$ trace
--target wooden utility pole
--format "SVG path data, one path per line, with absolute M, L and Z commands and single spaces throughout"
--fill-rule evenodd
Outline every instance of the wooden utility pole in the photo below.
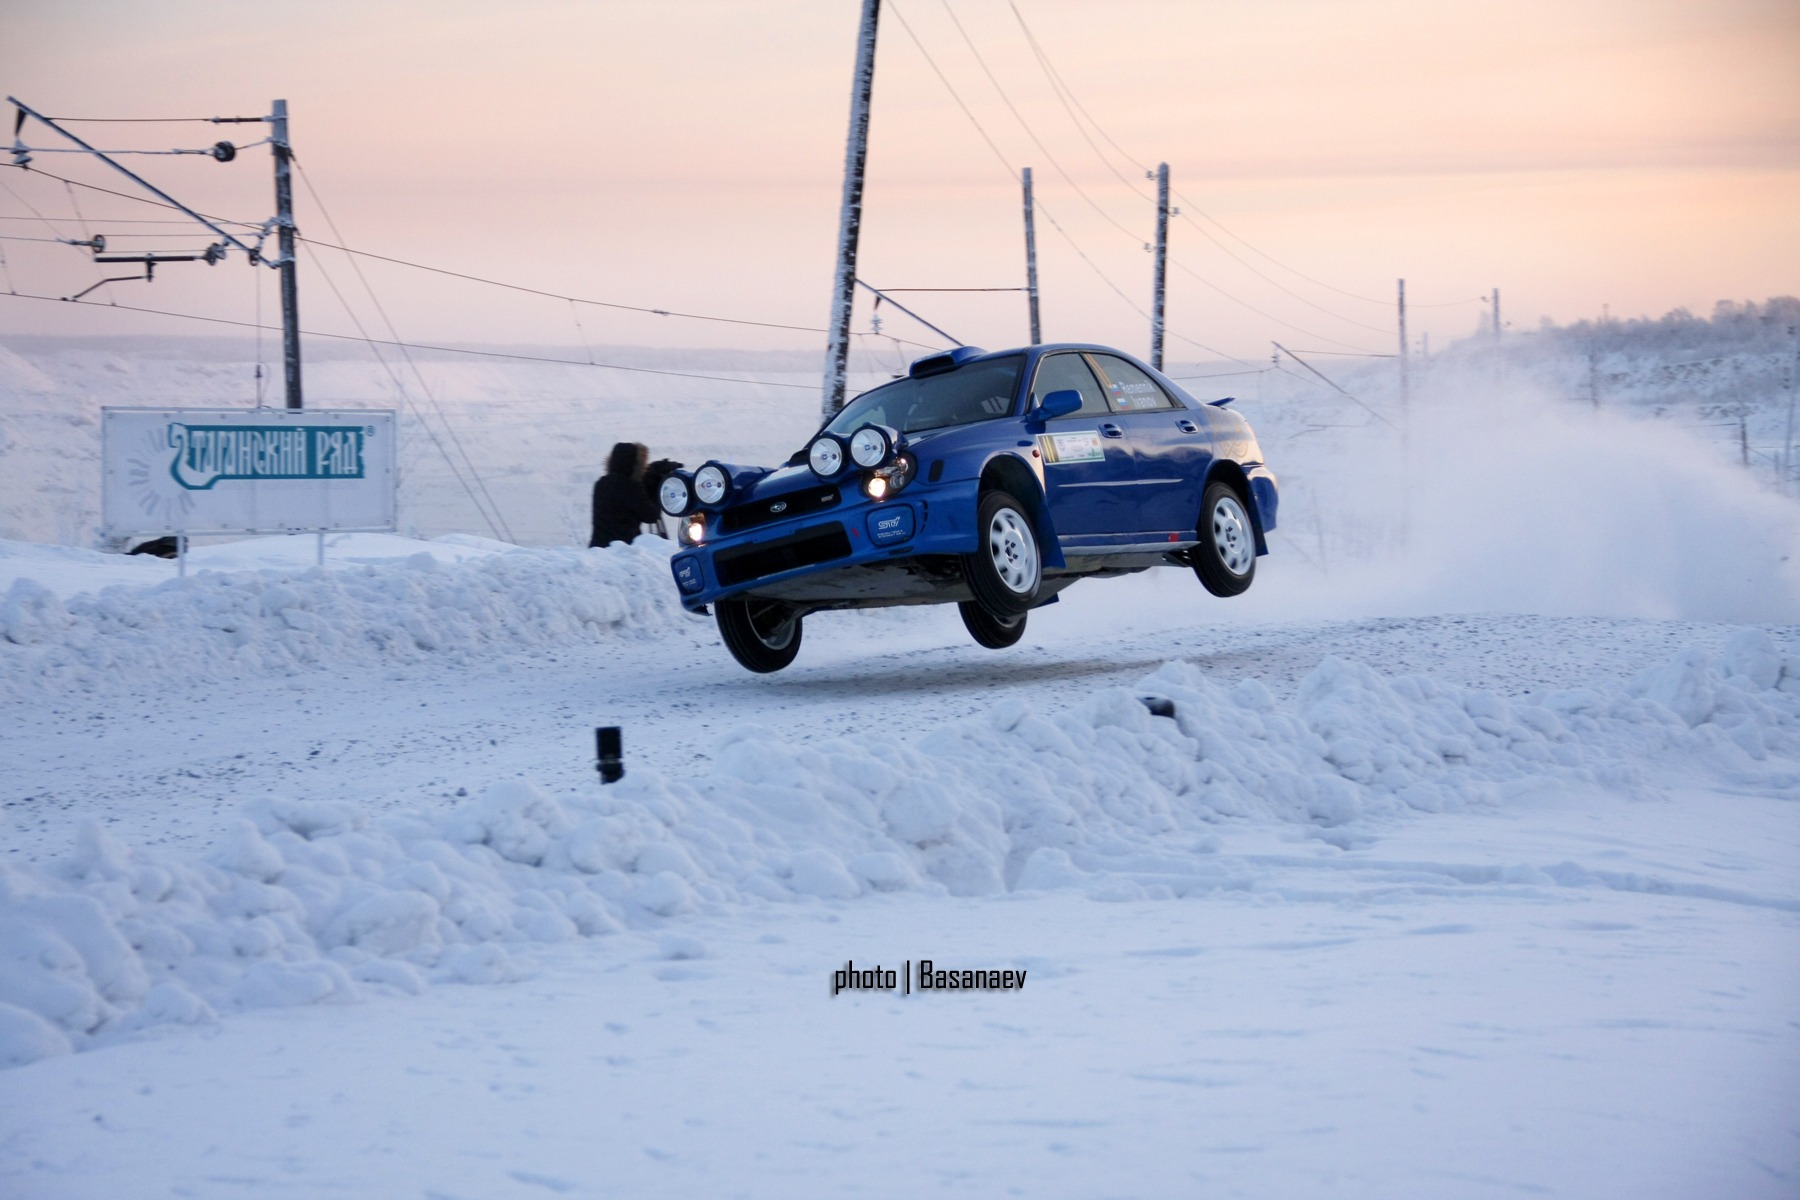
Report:
M 1022 171 L 1023 207 L 1027 270 L 1027 288 L 1029 312 L 1029 344 L 1036 345 L 1042 342 L 1040 321 L 1032 178 L 1032 169 L 1026 166 Z
M 1784 493 L 1789 489 L 1794 478 L 1794 446 L 1797 391 L 1800 391 L 1800 342 L 1797 342 L 1793 361 L 1789 365 L 1786 381 L 1788 396 L 1788 407 L 1782 457 L 1782 489 Z M 1791 338 L 1800 330 L 1800 325 L 1791 325 L 1788 331 Z
M 870 112 L 880 0 L 863 0 L 852 92 L 841 207 L 837 262 L 822 397 L 822 416 L 827 420 L 843 406 L 846 396 L 847 360 L 856 274 L 857 247 L 860 229 L 862 194 L 866 166 Z
M 1401 414 L 1404 423 L 1408 415 L 1410 402 L 1408 340 L 1406 317 L 1405 282 L 1402 278 L 1397 281 L 1398 356 Z
M 1405 291 L 1405 280 L 1397 279 L 1398 360 L 1400 405 L 1401 465 L 1401 541 L 1404 546 L 1410 541 L 1410 489 L 1412 478 L 1410 467 L 1410 390 Z
M 272 101 L 270 121 L 272 149 L 275 163 L 276 220 L 280 258 L 278 265 L 282 310 L 286 407 L 292 411 L 303 408 L 296 269 L 296 231 L 293 215 L 291 176 L 291 148 L 288 132 L 287 103 L 284 98 Z
M 1493 337 L 1495 341 L 1499 341 L 1502 335 L 1501 304 L 1501 296 L 1500 291 L 1496 286 L 1492 293 L 1493 309 L 1492 313 L 1493 321 Z
M 1157 189 L 1157 209 L 1150 363 L 1154 369 L 1161 370 L 1163 362 L 1166 263 L 1169 208 L 1169 169 L 1167 163 L 1160 163 L 1156 171 Z

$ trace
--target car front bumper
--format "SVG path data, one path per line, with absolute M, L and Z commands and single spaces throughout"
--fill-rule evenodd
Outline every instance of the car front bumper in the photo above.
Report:
M 910 599 L 945 598 L 944 589 L 906 566 L 913 560 L 931 556 L 955 556 L 973 552 L 978 543 L 974 519 L 979 482 L 970 480 L 910 488 L 878 502 L 847 491 L 854 498 L 827 510 L 741 532 L 713 536 L 718 517 L 708 514 L 708 533 L 700 544 L 683 548 L 670 562 L 683 607 L 696 612 L 719 600 L 758 594 L 826 608 L 836 603 L 906 602 Z

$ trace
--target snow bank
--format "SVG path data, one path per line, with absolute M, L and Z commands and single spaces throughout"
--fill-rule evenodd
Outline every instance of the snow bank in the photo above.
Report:
M 559 644 L 622 630 L 655 630 L 685 620 L 668 573 L 668 542 L 648 538 L 603 550 L 519 549 L 494 554 L 485 547 L 463 547 L 449 553 L 424 548 L 409 557 L 308 569 L 202 572 L 147 588 L 116 586 L 65 598 L 30 576 L 17 577 L 0 597 L 0 686 L 15 694 L 135 686 L 149 679 L 218 680 L 325 664 L 347 665 Z
M 53 868 L 0 867 L 0 1063 L 18 1063 L 258 1006 L 348 1002 L 369 994 L 417 992 L 435 982 L 499 982 L 518 975 L 534 945 L 655 927 L 702 908 L 911 890 L 968 895 L 1023 889 L 1074 889 L 1106 900 L 1270 887 L 1218 850 L 1221 830 L 1254 826 L 1299 829 L 1344 845 L 1355 827 L 1409 813 L 1502 803 L 1513 789 L 1552 781 L 1635 789 L 1694 770 L 1731 783 L 1800 792 L 1800 664 L 1753 630 L 1739 635 L 1720 657 L 1690 649 L 1610 697 L 1570 690 L 1533 705 L 1328 658 L 1285 704 L 1255 680 L 1226 687 L 1184 664 L 1168 664 L 1132 690 L 1106 690 L 1069 712 L 1043 717 L 1016 700 L 907 744 L 880 736 L 794 745 L 772 730 L 745 727 L 725 736 L 705 773 L 677 782 L 640 770 L 616 784 L 553 797 L 525 780 L 503 781 L 451 812 L 371 818 L 353 806 L 294 798 L 261 801 L 204 862 L 129 848 L 90 824 L 69 860 Z M 1592 878 L 1567 864 L 1518 868 L 1493 882 L 1580 886 Z M 705 953 L 677 936 L 671 955 Z

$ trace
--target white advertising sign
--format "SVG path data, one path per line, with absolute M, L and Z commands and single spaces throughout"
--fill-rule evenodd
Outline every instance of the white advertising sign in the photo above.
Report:
M 396 420 L 393 411 L 252 409 L 223 410 L 107 408 L 103 410 L 103 522 L 108 535 L 259 533 L 333 531 L 393 531 L 396 511 Z

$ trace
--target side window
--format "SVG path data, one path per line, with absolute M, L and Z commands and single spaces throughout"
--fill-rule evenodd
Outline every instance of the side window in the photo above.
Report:
M 1105 354 L 1096 354 L 1091 356 L 1114 412 L 1129 412 L 1173 408 L 1175 404 L 1164 390 L 1143 371 L 1122 358 Z
M 1107 415 L 1110 411 L 1103 391 L 1082 356 L 1076 353 L 1058 353 L 1046 357 L 1040 362 L 1032 390 L 1031 402 L 1034 406 L 1051 393 L 1064 390 L 1077 390 L 1082 396 L 1082 407 L 1070 417 L 1091 417 Z

